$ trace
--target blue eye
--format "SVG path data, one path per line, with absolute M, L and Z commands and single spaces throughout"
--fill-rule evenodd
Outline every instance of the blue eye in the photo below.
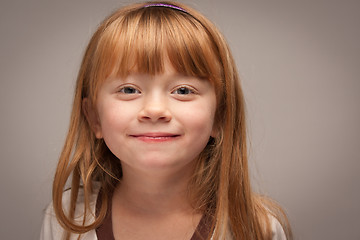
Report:
M 140 91 L 132 87 L 131 87 L 127 86 L 129 87 L 124 87 L 119 90 L 120 93 L 129 94 L 136 94 L 140 93 Z
M 176 89 L 171 93 L 175 94 L 186 95 L 193 93 L 194 93 L 194 91 L 187 87 L 181 87 Z

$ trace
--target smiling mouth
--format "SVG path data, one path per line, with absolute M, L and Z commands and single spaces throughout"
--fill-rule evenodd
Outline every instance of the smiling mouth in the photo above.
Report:
M 181 136 L 177 134 L 163 133 L 147 133 L 143 134 L 129 135 L 129 136 L 141 141 L 146 142 L 162 142 L 171 141 L 176 139 Z

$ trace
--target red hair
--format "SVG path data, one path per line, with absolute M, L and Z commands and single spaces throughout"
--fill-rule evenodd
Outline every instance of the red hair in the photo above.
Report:
M 67 232 L 83 233 L 98 227 L 104 219 L 107 209 L 108 197 L 106 193 L 113 190 L 117 182 L 122 176 L 120 161 L 110 152 L 103 140 L 96 139 L 83 113 L 82 102 L 84 98 L 89 98 L 95 105 L 98 91 L 105 79 L 112 75 L 125 76 L 132 71 L 153 74 L 162 73 L 164 57 L 168 57 L 175 70 L 182 74 L 208 79 L 215 85 L 217 97 L 217 107 L 215 121 L 218 134 L 206 147 L 198 158 L 195 173 L 190 182 L 189 189 L 195 209 L 201 212 L 209 211 L 216 220 L 213 224 L 214 239 L 223 239 L 230 235 L 235 239 L 271 239 L 270 215 L 275 216 L 282 224 L 289 240 L 291 233 L 286 217 L 281 208 L 267 198 L 261 197 L 253 193 L 250 186 L 247 157 L 247 143 L 244 99 L 235 63 L 224 37 L 212 23 L 198 12 L 182 4 L 165 2 L 185 10 L 182 11 L 166 7 L 143 7 L 147 4 L 136 4 L 118 10 L 104 20 L 92 37 L 84 55 L 77 81 L 69 131 L 57 168 L 53 186 L 53 205 L 58 220 Z M 94 181 L 99 181 L 103 190 L 100 213 L 90 225 L 86 225 L 86 216 L 90 209 L 89 203 Z M 80 185 L 84 188 L 85 197 L 84 201 L 85 211 L 83 224 L 74 223 L 75 204 Z M 72 174 L 70 214 L 65 214 L 62 204 L 63 188 Z

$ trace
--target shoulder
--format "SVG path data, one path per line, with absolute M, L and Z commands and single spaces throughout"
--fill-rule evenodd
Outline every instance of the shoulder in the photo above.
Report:
M 42 226 L 40 237 L 41 240 L 58 240 L 62 239 L 64 234 L 64 230 L 59 223 L 54 212 L 53 203 L 51 202 L 47 207 L 44 213 L 43 221 Z M 76 204 L 75 219 L 82 223 L 82 218 L 84 214 L 84 191 L 80 188 L 78 195 L 77 203 Z M 97 196 L 100 188 L 100 184 L 94 182 L 94 190 L 90 198 L 90 206 L 92 211 L 89 215 L 89 222 L 93 221 L 93 217 L 95 213 L 95 209 Z M 70 206 L 71 192 L 72 191 L 68 190 L 64 191 L 62 200 L 63 204 L 64 211 L 67 212 Z M 97 240 L 96 235 L 94 230 L 82 235 L 80 239 L 85 240 Z M 73 234 L 72 239 L 77 239 L 78 235 Z
M 272 238 L 274 240 L 287 240 L 286 235 L 282 226 L 278 220 L 274 217 L 270 215 L 269 218 L 271 224 Z
M 265 232 L 270 233 L 271 239 L 276 240 L 288 240 L 292 239 L 291 229 L 285 212 L 281 206 L 278 203 L 266 196 L 260 195 L 255 195 L 254 201 L 256 208 L 256 213 L 261 224 L 264 228 Z

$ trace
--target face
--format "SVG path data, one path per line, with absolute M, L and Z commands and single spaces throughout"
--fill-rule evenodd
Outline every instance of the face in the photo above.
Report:
M 124 79 L 116 78 L 111 78 L 105 81 L 98 93 L 97 103 L 94 109 L 85 105 L 88 119 L 97 138 L 103 138 L 106 144 L 113 154 L 119 158 L 124 167 L 146 171 L 173 170 L 189 166 L 204 148 L 213 132 L 214 118 L 216 107 L 216 97 L 213 85 L 207 80 L 177 74 L 170 64 L 165 64 L 165 70 L 163 74 L 153 76 L 145 74 L 131 74 Z

